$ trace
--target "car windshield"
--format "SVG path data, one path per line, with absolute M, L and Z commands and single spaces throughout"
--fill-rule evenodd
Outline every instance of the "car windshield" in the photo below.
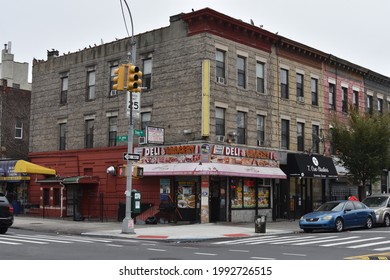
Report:
M 367 197 L 367 198 L 363 200 L 363 203 L 369 207 L 382 207 L 386 205 L 387 197 L 377 196 L 379 197 Z
M 343 202 L 328 202 L 323 204 L 316 210 L 319 211 L 341 211 L 343 208 L 345 203 Z

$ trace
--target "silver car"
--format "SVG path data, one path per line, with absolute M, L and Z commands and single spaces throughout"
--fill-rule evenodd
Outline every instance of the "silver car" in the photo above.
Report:
M 363 200 L 362 202 L 370 208 L 374 210 L 375 210 L 376 218 L 376 223 L 389 227 L 390 225 L 390 195 L 389 193 L 386 193 L 382 194 L 375 194 L 368 197 Z

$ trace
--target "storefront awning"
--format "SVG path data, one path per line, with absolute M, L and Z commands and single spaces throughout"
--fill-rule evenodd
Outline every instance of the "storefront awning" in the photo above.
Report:
M 56 173 L 56 171 L 54 169 L 48 168 L 35 164 L 23 160 L 19 160 L 15 162 L 14 170 L 15 172 L 20 173 L 38 174 L 51 175 L 55 175 Z
M 284 179 L 288 176 L 279 168 L 275 167 L 268 167 L 250 166 L 229 164 L 215 163 L 179 163 L 175 164 L 144 164 L 139 166 L 144 167 L 144 176 L 157 176 L 164 175 L 168 176 L 177 175 L 205 175 L 228 176 L 253 177 L 260 178 L 275 178 Z
M 35 174 L 54 175 L 56 174 L 56 170 L 48 168 L 35 164 L 22 160 L 0 160 L 0 181 L 19 181 L 30 180 L 30 176 L 26 174 Z
M 337 178 L 337 172 L 334 164 L 332 158 L 319 155 L 297 154 L 287 154 L 288 175 L 293 177 L 312 178 Z
M 65 184 L 95 184 L 99 182 L 98 177 L 92 176 L 75 176 L 73 177 L 66 177 L 62 179 L 62 183 Z

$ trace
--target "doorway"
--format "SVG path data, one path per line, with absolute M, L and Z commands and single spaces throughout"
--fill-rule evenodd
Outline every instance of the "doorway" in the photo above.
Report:
M 226 187 L 227 189 L 226 177 L 210 177 L 210 189 L 209 202 L 210 208 L 209 206 L 210 212 L 209 216 L 210 218 L 210 222 L 226 221 L 227 217 L 226 212 L 227 214 L 227 207 L 226 203 L 227 199 L 227 194 Z

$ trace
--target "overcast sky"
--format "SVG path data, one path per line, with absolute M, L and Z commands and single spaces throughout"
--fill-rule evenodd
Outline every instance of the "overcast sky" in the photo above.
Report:
M 262 25 L 267 30 L 331 54 L 390 77 L 390 0 L 384 0 L 271 0 L 157 0 L 141 0 L 137 1 L 127 0 L 132 14 L 135 34 L 141 33 L 168 26 L 170 16 L 208 7 L 232 17 L 248 22 L 252 19 L 256 26 Z M 1 50 L 8 41 L 12 42 L 12 51 L 16 62 L 28 62 L 31 68 L 33 58 L 40 59 L 47 59 L 47 50 L 56 49 L 60 54 L 77 51 L 91 45 L 110 42 L 127 36 L 121 9 L 120 0 L 4 0 L 1 5 L 0 28 Z M 130 18 L 124 4 L 126 21 L 131 34 Z

